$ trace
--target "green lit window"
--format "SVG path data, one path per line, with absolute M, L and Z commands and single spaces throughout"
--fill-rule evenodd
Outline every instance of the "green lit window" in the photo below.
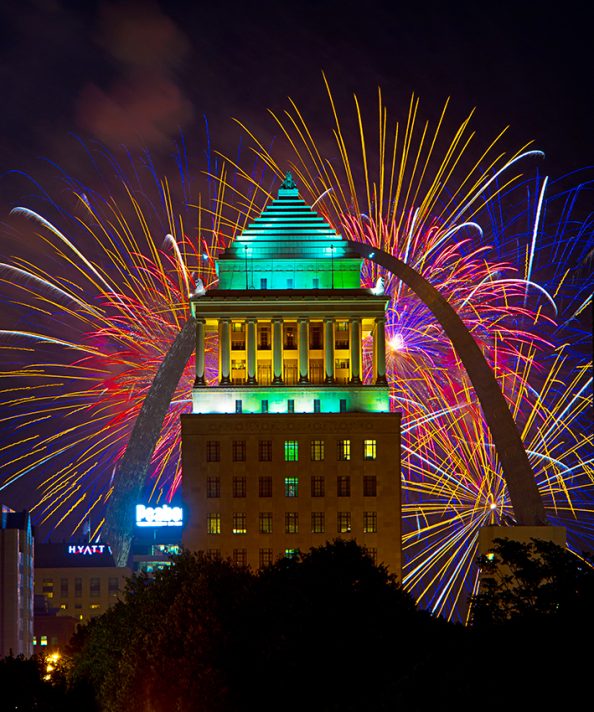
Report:
M 207 516 L 207 530 L 208 534 L 221 534 L 221 513 L 209 513 Z
M 364 476 L 363 481 L 363 492 L 364 496 L 369 497 L 373 497 L 377 496 L 377 480 L 375 476 Z
M 338 476 L 337 479 L 337 497 L 350 497 L 351 493 L 351 480 L 350 476 Z
M 48 642 L 47 637 L 47 635 L 41 635 L 40 638 L 40 645 L 43 646 L 47 646 Z
M 311 529 L 312 533 L 325 533 L 325 512 L 312 512 L 311 517 Z
M 294 413 L 295 411 L 295 403 L 294 399 L 288 399 L 287 406 L 287 412 L 290 413 Z
M 377 533 L 377 512 L 364 512 L 363 523 L 363 529 L 364 533 Z
M 311 440 L 311 461 L 324 461 L 324 440 Z
M 321 497 L 325 496 L 325 481 L 323 476 L 311 476 L 311 497 Z
M 377 441 L 374 439 L 365 439 L 363 442 L 363 460 L 375 460 L 377 455 L 376 449 L 377 447 Z
M 207 498 L 220 498 L 220 477 L 207 477 Z
M 313 407 L 314 413 L 320 413 L 321 411 L 321 403 L 320 399 L 314 399 L 313 403 Z
M 245 512 L 234 512 L 232 519 L 232 534 L 247 534 L 247 516 Z
M 299 529 L 299 518 L 297 512 L 286 512 L 285 515 L 285 533 L 290 534 L 298 533 Z
M 285 497 L 298 497 L 298 491 L 299 479 L 296 477 L 285 477 L 284 483 L 285 489 Z
M 268 534 L 272 533 L 273 519 L 272 512 L 259 512 L 259 532 L 263 534 Z
M 338 533 L 351 533 L 351 512 L 338 512 L 337 517 L 337 529 Z
M 263 568 L 272 564 L 273 562 L 273 550 L 270 548 L 261 548 L 259 551 L 259 567 Z
M 233 489 L 233 497 L 240 498 L 246 497 L 246 491 L 247 487 L 246 484 L 247 482 L 246 477 L 240 476 L 236 477 L 233 477 L 232 485 Z
M 299 553 L 299 549 L 297 548 L 287 548 L 289 549 L 285 549 L 285 557 L 288 558 L 294 558 L 298 557 Z
M 264 413 L 268 413 L 269 411 L 269 402 L 267 399 L 263 399 L 261 402 L 261 412 Z
M 337 455 L 337 459 L 340 461 L 347 461 L 351 459 L 351 443 L 350 439 L 344 439 L 338 441 L 337 446 L 338 450 Z
M 286 440 L 284 443 L 284 457 L 285 461 L 298 461 L 298 441 L 294 440 Z

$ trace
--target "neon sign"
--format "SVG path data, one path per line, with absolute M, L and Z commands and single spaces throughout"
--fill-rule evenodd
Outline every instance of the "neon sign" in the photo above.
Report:
M 143 527 L 178 526 L 182 526 L 183 522 L 183 511 L 181 507 L 171 507 L 167 504 L 155 507 L 148 507 L 141 504 L 136 504 L 136 526 Z
M 111 553 L 111 547 L 104 544 L 89 544 L 85 545 L 67 545 L 67 553 L 77 555 L 101 555 L 105 553 Z

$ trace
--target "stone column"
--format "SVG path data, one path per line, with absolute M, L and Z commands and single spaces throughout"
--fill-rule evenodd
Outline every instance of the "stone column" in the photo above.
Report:
M 282 329 L 282 319 L 272 319 L 273 327 L 272 343 L 273 349 L 273 384 L 280 384 L 283 382 L 282 375 L 282 358 L 283 352 Z
M 361 384 L 361 318 L 353 318 L 351 321 L 351 340 L 350 347 L 351 369 L 351 384 Z
M 219 319 L 219 340 L 220 362 L 219 385 L 225 385 L 230 383 L 230 367 L 231 363 L 230 352 L 230 335 L 231 323 L 229 319 Z
M 247 331 L 246 335 L 247 343 L 247 384 L 256 384 L 257 382 L 255 374 L 256 372 L 256 319 L 247 319 Z
M 385 340 L 385 317 L 380 317 L 375 320 L 374 346 L 374 350 L 376 370 L 376 384 L 383 385 L 387 383 L 386 374 Z
M 196 347 L 195 370 L 196 376 L 194 384 L 195 387 L 205 384 L 205 319 L 198 318 L 196 321 Z
M 325 371 L 325 383 L 334 383 L 334 338 L 333 319 L 327 318 L 324 323 L 324 345 L 325 349 L 324 353 Z
M 299 318 L 299 383 L 305 383 L 309 382 L 308 372 L 309 368 L 309 321 L 305 318 Z

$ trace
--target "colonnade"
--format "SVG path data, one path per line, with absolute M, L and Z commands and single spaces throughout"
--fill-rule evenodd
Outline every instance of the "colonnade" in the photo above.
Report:
M 234 319 L 221 317 L 218 321 L 219 351 L 219 385 L 231 385 L 231 326 Z M 350 383 L 354 385 L 362 383 L 361 345 L 362 341 L 362 320 L 358 317 L 349 319 L 350 327 L 349 352 L 350 356 Z M 386 384 L 385 335 L 385 317 L 379 317 L 374 319 L 373 338 L 375 384 Z M 298 383 L 303 384 L 309 383 L 309 359 L 310 353 L 309 336 L 310 319 L 302 317 L 297 319 L 298 329 Z M 284 320 L 280 318 L 272 318 L 272 384 L 283 384 L 283 328 Z M 324 362 L 325 384 L 335 384 L 335 349 L 334 326 L 337 319 L 328 317 L 323 320 L 324 338 Z M 256 385 L 257 343 L 255 318 L 244 319 L 246 334 L 247 375 L 246 381 L 247 385 Z M 196 317 L 196 371 L 195 386 L 205 385 L 205 340 L 206 322 L 204 318 Z

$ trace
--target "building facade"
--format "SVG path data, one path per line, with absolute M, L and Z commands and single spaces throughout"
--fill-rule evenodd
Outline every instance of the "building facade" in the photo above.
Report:
M 183 500 L 187 515 L 183 538 L 185 548 L 210 552 L 258 568 L 299 549 L 303 551 L 339 537 L 354 538 L 397 576 L 401 570 L 400 489 L 400 414 L 390 412 L 389 391 L 385 374 L 385 310 L 389 299 L 381 291 L 360 288 L 361 259 L 321 216 L 303 202 L 289 174 L 271 203 L 220 256 L 217 265 L 220 286 L 207 292 L 198 288 L 190 301 L 196 321 L 196 377 L 193 393 L 193 412 L 182 417 Z M 372 367 L 364 372 L 363 348 L 370 350 Z
M 2 504 L 0 510 L 0 658 L 10 654 L 30 657 L 33 653 L 33 606 L 34 602 L 33 585 L 33 558 L 34 554 L 33 543 L 33 534 L 29 512 L 15 512 Z

